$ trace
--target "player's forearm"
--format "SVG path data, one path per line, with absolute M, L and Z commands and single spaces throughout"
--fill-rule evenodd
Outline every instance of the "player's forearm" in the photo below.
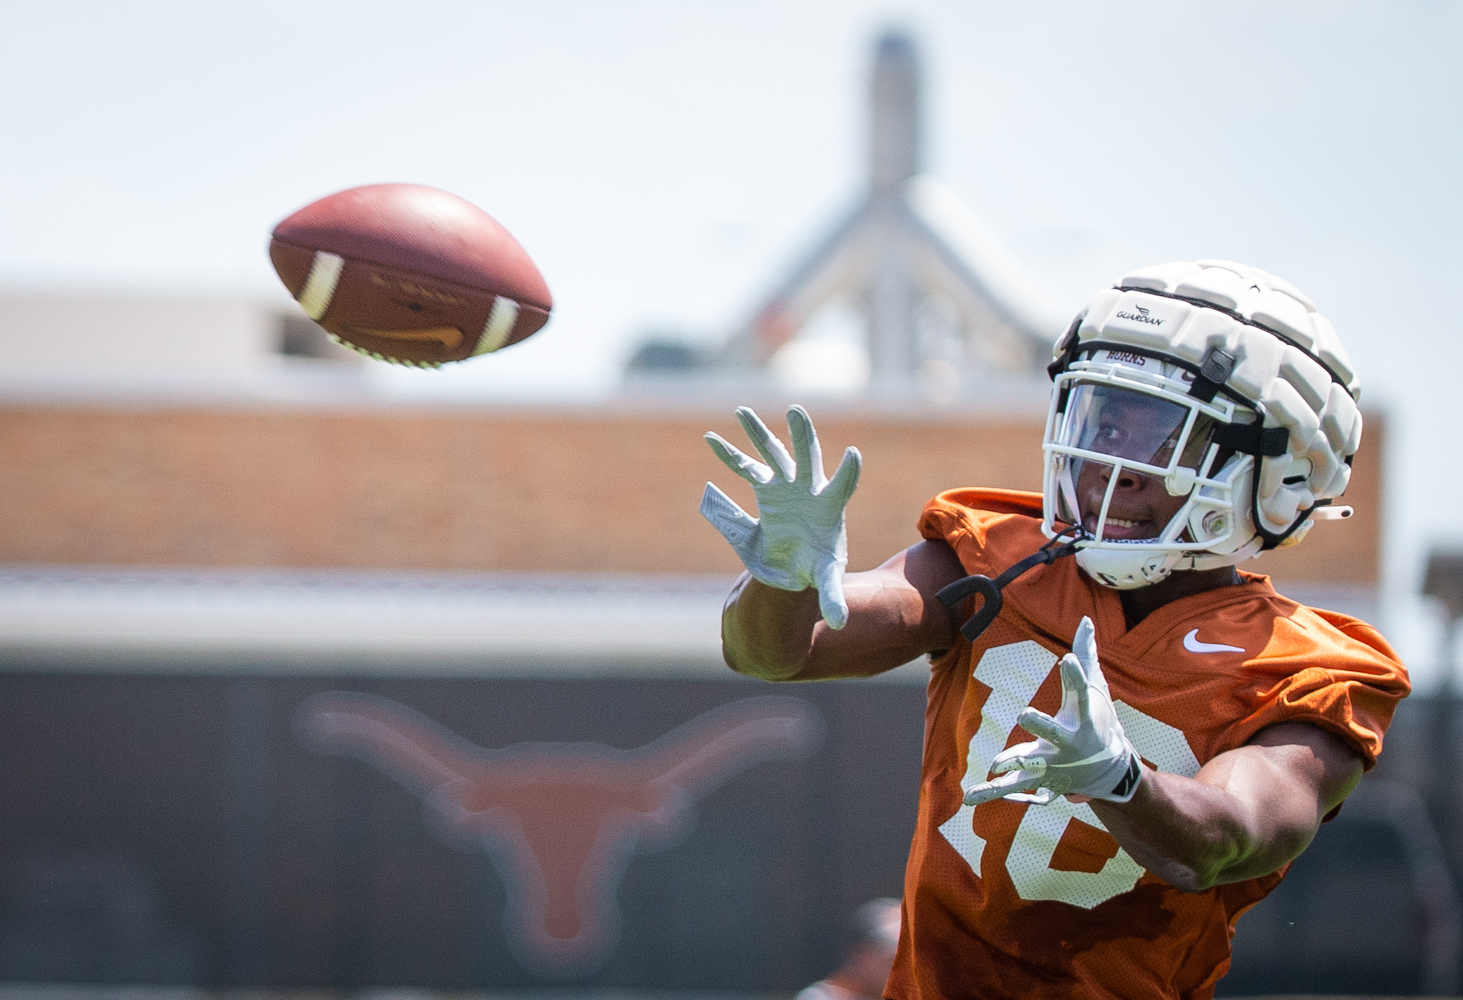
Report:
M 1323 815 L 1346 797 L 1361 776 L 1361 760 L 1337 739 L 1308 726 L 1277 726 L 1256 736 L 1257 741 L 1213 759 L 1193 779 L 1146 769 L 1130 803 L 1091 802 L 1093 808 L 1122 847 L 1145 868 L 1177 887 L 1191 891 L 1271 873 L 1300 854 L 1314 836 Z
M 1196 780 L 1146 769 L 1132 800 L 1122 804 L 1093 799 L 1090 804 L 1118 843 L 1143 867 L 1175 887 L 1192 892 L 1274 870 L 1305 848 L 1309 835 L 1295 845 L 1293 851 L 1275 850 L 1276 844 L 1265 845 L 1262 833 L 1241 802 L 1224 789 Z
M 768 680 L 796 680 L 807 668 L 815 627 L 821 619 L 817 592 L 811 589 L 793 592 L 770 587 L 743 573 L 734 586 L 725 603 L 722 618 L 722 642 L 725 661 L 737 672 Z
M 723 650 L 727 663 L 738 672 L 770 680 L 807 680 L 870 676 L 899 666 L 937 648 L 947 647 L 955 640 L 953 620 L 932 595 L 959 572 L 958 562 L 946 546 L 925 542 L 900 553 L 875 570 L 849 574 L 843 579 L 849 618 L 844 628 L 835 630 L 820 618 L 817 591 L 788 592 L 767 586 L 745 574 L 738 581 L 726 603 L 722 621 Z

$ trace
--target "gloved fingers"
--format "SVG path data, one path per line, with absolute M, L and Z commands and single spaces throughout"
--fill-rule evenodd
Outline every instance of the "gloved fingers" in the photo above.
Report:
M 738 547 L 749 538 L 760 522 L 748 514 L 715 484 L 708 482 L 705 487 L 699 508 L 700 512 L 733 547 Z
M 739 450 L 715 432 L 709 432 L 703 436 L 716 456 L 731 470 L 754 486 L 766 484 L 773 478 L 772 470 Z
M 1089 677 L 1078 658 L 1073 654 L 1067 654 L 1061 660 L 1059 666 L 1064 694 L 1064 709 L 1071 703 L 1070 711 L 1075 711 L 1076 718 L 1069 720 L 1075 724 L 1078 720 L 1091 718 Z
M 861 454 L 856 447 L 850 446 L 845 451 L 842 459 L 834 475 L 820 494 L 833 500 L 841 507 L 845 507 L 857 487 L 861 470 Z
M 1106 680 L 1101 669 L 1095 637 L 1095 628 L 1090 618 L 1085 615 L 1074 636 L 1073 653 L 1080 660 L 1089 687 L 1095 687 L 1110 699 L 1110 694 Z
M 1018 770 L 1003 774 L 991 780 L 977 784 L 966 790 L 963 799 L 965 805 L 977 806 L 1013 793 L 1029 792 L 1039 787 L 1042 775 L 1034 771 Z
M 736 415 L 744 430 L 764 460 L 784 481 L 791 482 L 795 479 L 796 467 L 791 456 L 785 447 L 767 427 L 750 407 L 737 408 Z
M 798 483 L 809 485 L 813 493 L 820 493 L 827 481 L 823 467 L 820 445 L 810 417 L 804 408 L 794 404 L 786 411 Z
M 1076 631 L 1072 644 L 1072 652 L 1081 663 L 1085 672 L 1098 662 L 1098 658 L 1095 637 L 1095 627 L 1090 617 L 1084 615 Z
M 815 584 L 819 594 L 820 610 L 823 618 L 830 628 L 837 630 L 843 628 L 847 623 L 849 614 L 843 586 L 844 563 L 837 560 L 830 560 L 817 569 Z
M 1062 749 L 1070 744 L 1073 734 L 1056 719 L 1033 708 L 1027 707 L 1018 715 L 1018 724 L 1032 734 L 1046 741 L 1057 749 Z
M 1057 797 L 1056 793 L 1045 787 L 1039 787 L 1031 792 L 1022 792 L 1010 793 L 1002 797 L 1009 801 L 1039 805 L 1044 805 L 1048 804 Z
M 1040 755 L 1042 748 L 1038 741 L 1030 741 L 1025 743 L 1017 744 L 1004 750 L 995 757 L 990 768 L 991 773 L 1000 774 L 1023 768 L 1045 771 L 1046 765 L 1045 760 Z

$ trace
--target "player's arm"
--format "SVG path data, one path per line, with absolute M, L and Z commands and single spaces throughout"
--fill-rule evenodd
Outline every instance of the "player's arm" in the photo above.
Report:
M 1098 658 L 1093 623 L 1084 617 L 1059 667 L 1063 692 L 1062 705 L 1054 717 L 1028 706 L 1017 719 L 1037 740 L 1010 747 L 995 758 L 991 768 L 996 777 L 967 786 L 963 800 L 972 806 L 1003 797 L 1042 805 L 1063 794 L 1089 803 L 1114 838 L 1139 864 L 1178 888 L 1196 891 L 1273 872 L 1300 854 L 1313 838 L 1323 817 L 1353 791 L 1364 769 L 1360 756 L 1340 738 L 1308 723 L 1288 722 L 1262 729 L 1246 745 L 1215 757 L 1190 778 L 1143 767 L 1117 716 Z
M 845 575 L 843 591 L 847 607 L 846 625 L 840 629 L 830 628 L 820 613 L 818 592 L 812 589 L 794 592 L 771 587 L 744 573 L 726 601 L 722 621 L 723 649 L 726 661 L 735 671 L 769 680 L 810 680 L 868 676 L 892 669 L 929 652 L 951 647 L 957 639 L 956 622 L 934 596 L 940 588 L 965 574 L 953 550 L 944 541 L 923 541 L 900 553 L 873 570 Z
M 788 409 L 791 454 L 749 407 L 738 408 L 738 419 L 763 461 L 754 460 L 715 433 L 705 436 L 718 458 L 753 487 L 759 517 L 753 518 L 712 483 L 707 483 L 700 511 L 732 546 L 748 571 L 736 584 L 723 611 L 723 643 L 727 663 L 740 672 L 772 680 L 802 680 L 865 676 L 896 667 L 924 653 L 953 645 L 956 625 L 934 596 L 941 586 L 965 575 L 954 553 L 945 542 L 923 542 L 899 554 L 875 570 L 844 576 L 847 548 L 844 512 L 858 482 L 862 457 L 849 447 L 832 479 L 825 477 L 817 436 L 807 412 L 796 406 Z
M 1244 746 L 1213 758 L 1192 779 L 1144 768 L 1133 797 L 1124 804 L 1093 799 L 1091 805 L 1116 840 L 1142 866 L 1178 888 L 1193 891 L 1271 873 L 1300 854 L 1315 835 L 1323 817 L 1343 801 L 1361 779 L 1364 764 L 1358 753 L 1340 737 L 1307 723 L 1288 722 L 1265 728 Z

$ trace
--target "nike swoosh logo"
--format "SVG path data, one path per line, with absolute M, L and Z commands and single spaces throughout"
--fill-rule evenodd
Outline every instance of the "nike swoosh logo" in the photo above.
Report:
M 1186 650 L 1196 653 L 1236 652 L 1241 653 L 1247 652 L 1244 648 L 1226 644 L 1203 642 L 1197 638 L 1199 629 L 1195 628 L 1185 635 L 1183 643 Z

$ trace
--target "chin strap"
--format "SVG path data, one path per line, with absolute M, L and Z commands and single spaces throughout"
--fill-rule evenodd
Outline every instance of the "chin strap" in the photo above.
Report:
M 960 632 L 969 641 L 973 642 L 985 631 L 998 615 L 1003 605 L 1002 589 L 1028 571 L 1039 565 L 1047 565 L 1063 557 L 1075 554 L 1081 542 L 1090 539 L 1091 535 L 1079 525 L 1073 525 L 1060 532 L 1036 552 L 1010 567 L 993 580 L 985 575 L 968 576 L 947 585 L 937 592 L 936 596 L 942 605 L 950 610 L 976 593 L 985 598 L 982 607 L 961 626 Z M 1070 541 L 1062 542 L 1063 536 L 1074 535 Z

